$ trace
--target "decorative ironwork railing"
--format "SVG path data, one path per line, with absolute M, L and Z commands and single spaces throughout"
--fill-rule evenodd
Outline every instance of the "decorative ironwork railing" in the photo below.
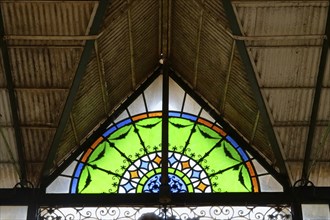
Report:
M 125 220 L 131 219 L 138 220 L 148 219 L 163 220 L 216 220 L 229 220 L 227 219 L 236 220 L 245 220 L 249 219 L 264 220 L 291 220 L 292 218 L 290 207 L 282 206 L 275 207 L 255 206 L 209 206 L 205 207 L 175 207 L 161 208 L 153 207 L 155 208 L 135 207 L 80 207 L 66 208 L 44 207 L 39 209 L 39 220 L 88 220 Z

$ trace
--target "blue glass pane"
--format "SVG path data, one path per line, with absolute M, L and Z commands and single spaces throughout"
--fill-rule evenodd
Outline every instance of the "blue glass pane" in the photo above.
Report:
M 169 179 L 169 184 L 171 192 L 174 193 L 187 192 L 187 188 L 185 183 L 177 176 L 173 174 L 170 174 L 168 175 Z M 143 188 L 143 192 L 150 193 L 158 193 L 160 189 L 161 183 L 161 179 L 160 181 L 161 175 L 162 174 L 158 174 L 153 176 L 145 183 L 145 184 Z

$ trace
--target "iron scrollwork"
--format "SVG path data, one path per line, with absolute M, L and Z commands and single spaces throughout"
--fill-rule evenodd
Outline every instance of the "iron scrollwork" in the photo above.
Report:
M 44 207 L 39 209 L 39 220 L 100 220 L 98 219 L 107 220 L 124 220 L 133 219 L 131 220 L 143 219 L 143 216 L 147 215 L 151 212 L 153 216 L 157 216 L 156 220 L 216 220 L 229 220 L 227 219 L 236 220 L 248 220 L 252 219 L 259 220 L 291 220 L 292 218 L 290 207 L 284 206 L 271 207 L 249 206 L 210 206 L 206 207 L 168 207 L 164 208 L 124 207 L 82 207 L 66 208 Z

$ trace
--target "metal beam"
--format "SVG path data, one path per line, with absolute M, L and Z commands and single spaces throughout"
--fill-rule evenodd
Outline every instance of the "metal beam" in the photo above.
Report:
M 323 79 L 324 77 L 327 60 L 329 47 L 330 27 L 330 10 L 328 7 L 328 10 L 326 26 L 325 35 L 326 33 L 327 38 L 324 39 L 322 49 L 319 66 L 317 79 L 315 89 L 311 115 L 308 134 L 306 143 L 304 160 L 301 179 L 304 180 L 308 181 L 310 172 L 310 162 L 314 137 L 315 130 L 317 122 L 317 116 L 320 103 L 320 99 L 322 88 Z
M 134 52 L 134 45 L 133 40 L 132 25 L 131 10 L 130 6 L 127 10 L 128 29 L 129 39 L 130 58 L 130 62 L 131 66 L 130 67 L 131 71 L 132 83 L 132 88 L 134 89 L 136 86 L 136 78 L 135 69 Z M 129 5 L 131 4 L 131 0 L 127 0 L 127 4 Z
M 244 41 L 237 41 L 236 44 L 246 71 L 247 77 L 251 86 L 256 101 L 260 112 L 260 114 L 274 153 L 276 158 L 276 164 L 287 183 L 286 185 L 289 187 L 290 183 L 287 170 L 282 154 L 279 144 L 270 119 L 269 114 L 267 110 L 266 105 L 259 87 L 257 79 L 250 59 L 247 51 L 246 46 Z M 231 1 L 227 0 L 221 0 L 226 14 L 230 24 L 233 35 L 242 36 L 242 34 L 236 17 L 234 11 Z
M 161 172 L 161 184 L 159 200 L 162 204 L 166 204 L 170 202 L 171 200 L 170 195 L 171 195 L 169 183 L 168 172 L 168 153 L 169 145 L 168 147 L 169 141 L 169 136 L 168 131 L 169 133 L 168 124 L 169 102 L 169 75 L 168 73 L 169 69 L 168 64 L 166 58 L 163 62 L 165 63 L 162 66 L 163 82 L 162 87 L 163 85 L 162 92 L 162 149 Z
M 169 8 L 170 0 L 161 0 L 160 4 L 161 4 L 161 26 L 161 42 L 162 46 L 161 50 L 162 56 L 166 59 L 168 58 L 169 46 Z
M 225 86 L 223 90 L 223 96 L 221 108 L 220 112 L 223 117 L 225 114 L 225 107 L 229 83 L 232 70 L 232 66 L 234 58 L 235 50 L 236 46 L 236 42 L 237 41 L 233 40 L 231 51 L 231 54 L 229 60 L 228 70 L 227 72 Z
M 287 192 L 243 193 L 180 193 L 172 194 L 172 200 L 171 205 L 176 206 L 197 206 L 216 205 L 237 206 L 242 205 L 244 206 L 281 205 L 285 204 L 290 205 L 295 203 L 314 204 L 328 204 L 330 200 L 330 187 L 300 187 L 294 188 Z M 30 205 L 37 204 L 41 206 L 72 207 L 95 207 L 114 206 L 118 207 L 123 206 L 135 206 L 154 207 L 160 204 L 159 201 L 159 195 L 155 193 L 127 194 L 45 194 L 41 191 L 37 189 L 0 189 L 0 205 Z
M 91 146 L 95 140 L 101 136 L 106 128 L 110 124 L 124 111 L 125 111 L 130 104 L 140 96 L 143 92 L 160 74 L 160 68 L 158 67 L 150 77 L 142 84 L 138 87 L 136 91 L 123 102 L 109 118 L 105 120 L 95 132 L 80 146 L 53 172 L 48 176 L 43 178 L 43 180 L 41 183 L 41 187 L 43 190 L 59 175 L 83 152 Z
M 0 33 L 1 37 L 0 42 L 4 72 L 6 78 L 7 84 L 7 89 L 9 97 L 12 116 L 14 130 L 15 134 L 16 146 L 17 148 L 20 171 L 19 175 L 22 185 L 27 181 L 26 164 L 25 154 L 24 151 L 25 149 L 23 144 L 19 118 L 18 113 L 18 106 L 16 96 L 14 89 L 14 85 L 13 80 L 10 64 L 9 54 L 7 45 L 3 38 L 5 34 L 3 19 L 1 7 L 0 8 Z
M 70 115 L 74 102 L 77 93 L 79 89 L 80 82 L 81 82 L 86 70 L 87 65 L 91 54 L 94 47 L 94 40 L 87 40 L 78 65 L 77 67 L 75 76 L 70 90 L 63 110 L 62 115 L 59 122 L 58 127 L 54 136 L 47 159 L 43 168 L 43 172 L 42 173 L 43 177 L 48 176 L 50 170 L 53 166 L 58 147 L 60 143 L 62 135 L 64 131 Z M 105 1 L 100 1 L 94 18 L 93 23 L 90 29 L 90 35 L 98 34 L 103 18 L 108 7 L 109 0 Z
M 193 87 L 195 88 L 197 87 L 198 73 L 198 65 L 199 61 L 200 47 L 201 36 L 203 24 L 204 12 L 204 8 L 202 7 L 201 6 L 200 10 L 198 26 L 197 40 L 195 41 L 197 42 L 196 49 L 196 54 L 194 66 L 194 80 Z M 202 0 L 201 4 L 205 3 L 204 2 L 204 0 Z
M 106 116 L 108 113 L 109 96 L 108 95 L 106 85 L 105 74 L 104 63 L 102 58 L 101 57 L 97 41 L 95 41 L 94 44 L 95 53 L 97 62 L 98 71 L 99 75 L 100 87 L 101 87 L 102 99 L 104 107 L 104 112 Z
M 195 92 L 191 87 L 189 87 L 187 83 L 185 83 L 173 70 L 171 71 L 170 72 L 170 77 L 188 93 L 203 109 L 207 112 L 218 122 L 219 122 L 226 132 L 236 140 L 239 145 L 243 147 L 243 149 L 248 150 L 249 153 L 254 157 L 255 157 L 260 164 L 278 181 L 281 183 L 284 188 L 288 187 L 288 183 L 286 178 L 283 177 L 283 175 L 279 174 L 257 151 L 253 148 L 237 133 L 235 129 L 234 129 L 221 117 L 219 115 L 212 107 L 210 107 L 208 103 L 197 94 Z

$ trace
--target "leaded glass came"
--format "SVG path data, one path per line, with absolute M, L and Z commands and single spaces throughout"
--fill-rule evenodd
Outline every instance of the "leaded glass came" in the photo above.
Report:
M 161 173 L 161 162 L 162 158 L 161 151 L 161 112 L 153 112 L 146 114 L 141 114 L 124 119 L 108 128 L 104 133 L 82 156 L 76 168 L 71 184 L 71 193 L 159 193 Z M 254 168 L 249 157 L 241 147 L 217 125 L 207 120 L 191 114 L 171 111 L 169 115 L 169 137 L 168 170 L 169 184 L 173 193 L 187 192 L 191 193 L 218 192 L 259 192 L 259 187 Z

